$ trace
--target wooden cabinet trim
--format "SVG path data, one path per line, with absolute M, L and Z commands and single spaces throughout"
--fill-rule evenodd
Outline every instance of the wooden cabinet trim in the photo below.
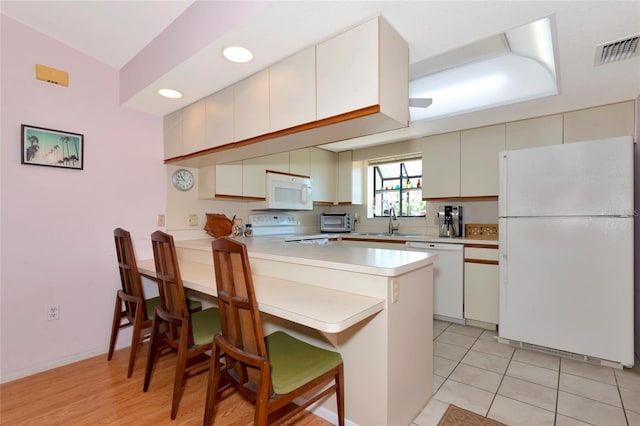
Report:
M 199 157 L 256 143 L 296 133 L 315 129 L 348 121 L 353 119 L 360 118 L 379 113 L 381 109 L 379 104 L 331 117 L 304 124 L 254 137 L 244 140 L 234 142 L 183 155 L 170 158 L 164 160 L 164 164 L 169 164 L 178 163 L 182 161 Z
M 222 194 L 216 193 L 214 196 L 215 199 L 221 199 L 235 201 L 265 201 L 266 199 L 267 198 L 261 197 L 256 197 L 244 196 L 234 195 Z
M 296 174 L 290 173 L 274 170 L 267 169 L 266 171 L 265 169 L 265 173 L 269 173 L 282 175 L 289 176 L 306 178 L 310 178 L 310 176 L 306 175 Z
M 490 260 L 478 259 L 464 259 L 464 262 L 467 263 L 483 264 L 490 265 L 499 265 L 499 261 Z
M 465 243 L 464 246 L 466 248 L 476 248 L 495 249 L 499 249 L 499 247 L 498 245 L 490 244 L 484 244 L 468 243 L 470 244 Z
M 456 201 L 460 202 L 467 201 L 498 201 L 498 195 L 491 195 L 487 196 L 479 196 L 457 197 L 441 197 L 433 198 L 431 197 L 427 198 L 423 198 L 424 201 L 432 202 L 449 201 Z
M 340 238 L 344 241 L 350 241 L 371 242 L 387 243 L 394 244 L 400 244 L 404 245 L 406 242 L 406 240 L 391 240 L 387 239 L 365 238 L 356 238 L 342 237 Z

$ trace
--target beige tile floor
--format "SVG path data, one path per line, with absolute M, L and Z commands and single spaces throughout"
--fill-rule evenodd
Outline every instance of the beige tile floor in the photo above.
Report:
M 640 426 L 640 367 L 637 362 L 634 369 L 614 369 L 545 353 L 518 348 L 495 342 L 496 332 L 434 320 L 434 396 L 414 422 L 414 426 L 435 426 L 450 403 L 512 426 L 524 425 L 547 426 L 570 426 L 591 425 L 614 426 L 621 425 Z

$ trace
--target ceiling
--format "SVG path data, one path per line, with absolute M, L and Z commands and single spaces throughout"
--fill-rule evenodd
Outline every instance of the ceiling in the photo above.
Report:
M 334 150 L 367 145 L 410 137 L 513 120 L 632 99 L 640 95 L 640 57 L 600 66 L 594 66 L 595 46 L 640 33 L 640 1 L 496 1 L 492 2 L 476 1 L 202 1 L 183 0 L 163 1 L 2 1 L 0 7 L 2 13 L 106 64 L 120 70 L 121 86 L 120 98 L 123 106 L 159 115 L 165 115 L 232 84 L 304 48 L 317 43 L 379 15 L 383 16 L 409 44 L 411 64 L 423 63 L 427 59 L 546 16 L 551 16 L 556 55 L 559 95 L 413 125 L 409 128 L 332 146 Z M 232 64 L 221 58 L 222 47 L 238 44 L 250 48 L 256 57 L 250 64 Z M 156 92 L 161 87 L 172 87 L 185 93 L 182 100 L 170 100 L 159 97 Z

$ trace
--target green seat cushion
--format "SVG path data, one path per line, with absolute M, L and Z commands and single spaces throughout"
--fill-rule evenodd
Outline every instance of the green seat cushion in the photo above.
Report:
M 204 310 L 197 312 L 191 314 L 191 320 L 193 336 L 195 345 L 198 346 L 211 343 L 215 334 L 220 333 L 221 329 L 219 308 L 209 308 Z
M 271 334 L 265 338 L 269 360 L 271 365 L 271 375 L 275 394 L 286 394 L 337 366 L 343 361 L 339 353 L 320 348 L 297 339 L 280 330 Z
M 147 313 L 147 317 L 148 319 L 152 319 L 154 315 L 155 308 L 160 305 L 160 297 L 158 296 L 159 297 L 155 297 L 148 299 L 145 300 L 146 307 Z
M 193 312 L 202 309 L 202 305 L 200 301 L 187 298 L 186 301 L 187 301 L 187 305 L 189 312 Z
M 147 318 L 152 319 L 154 314 L 155 307 L 160 305 L 160 296 L 144 300 L 146 301 Z M 200 301 L 186 298 L 189 312 L 193 312 L 193 311 L 201 309 L 202 305 Z

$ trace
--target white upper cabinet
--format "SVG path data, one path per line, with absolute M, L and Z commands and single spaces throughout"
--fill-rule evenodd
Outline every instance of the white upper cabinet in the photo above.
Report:
M 232 86 L 215 93 L 204 99 L 206 103 L 205 108 L 206 113 L 205 130 L 206 148 L 215 147 L 230 143 L 234 141 L 234 87 Z
M 269 100 L 270 118 L 270 131 L 272 132 L 293 127 L 316 120 L 316 62 L 315 45 L 287 58 L 272 66 L 269 71 L 269 86 L 270 96 Z
M 364 194 L 364 161 L 353 161 L 352 156 L 352 151 L 344 151 L 338 153 L 337 180 L 337 198 L 338 204 L 363 204 Z
M 331 151 L 318 148 L 310 148 L 310 174 L 312 185 L 313 202 L 334 204 L 336 199 L 336 168 L 337 154 Z
M 570 112 L 564 114 L 564 143 L 568 143 L 588 140 L 603 139 L 620 136 L 633 136 L 635 133 L 635 106 L 634 101 L 624 102 Z
M 379 57 L 378 20 L 372 20 L 322 43 L 317 46 L 317 87 L 318 97 L 317 114 L 319 120 L 379 103 L 378 91 L 379 69 L 378 63 Z
M 197 137 L 184 146 L 181 141 L 174 140 L 174 134 L 166 136 L 165 158 L 175 164 L 190 167 L 203 167 L 216 163 L 219 150 L 214 148 L 241 141 L 277 143 L 281 149 L 293 150 L 372 134 L 408 126 L 408 88 L 409 52 L 407 43 L 381 16 L 369 21 L 320 44 L 301 51 L 223 90 L 205 98 L 204 123 L 200 125 L 202 114 L 197 118 L 198 126 L 190 127 L 190 131 L 199 131 Z M 252 158 L 256 154 L 251 142 L 232 147 L 233 153 L 224 157 L 224 161 Z M 199 154 L 186 158 L 174 158 L 194 152 Z M 262 154 L 269 153 L 269 147 L 257 150 Z
M 556 115 L 547 116 L 506 123 L 506 150 L 514 150 L 544 146 L 562 144 L 563 140 L 563 118 L 561 113 Z
M 460 193 L 460 132 L 453 132 L 451 133 L 443 134 L 426 137 L 421 140 L 422 148 L 422 198 L 436 198 L 459 197 Z
M 217 164 L 215 167 L 215 197 L 242 197 L 243 185 L 243 161 L 236 161 L 231 163 Z
M 243 161 L 242 174 L 242 196 L 249 198 L 265 198 L 266 194 L 266 170 L 278 171 L 285 173 L 289 173 L 289 153 L 285 152 L 266 156 L 259 157 Z
M 201 99 L 183 109 L 182 118 L 183 142 L 183 152 L 187 154 L 199 151 L 207 148 L 207 142 L 205 138 L 205 100 Z
M 234 140 L 241 141 L 268 133 L 270 128 L 269 109 L 269 70 L 259 72 L 238 83 L 234 87 Z
M 317 45 L 317 119 L 320 120 L 364 108 L 379 105 L 382 113 L 386 114 L 404 125 L 408 124 L 408 74 L 409 54 L 407 44 L 383 18 L 379 17 Z
M 197 177 L 198 183 L 198 199 L 212 199 L 215 197 L 216 189 L 216 166 L 214 165 L 204 167 L 198 169 Z
M 505 150 L 505 124 L 497 125 L 461 131 L 460 150 L 460 197 L 498 196 L 498 156 L 500 152 Z
M 310 152 L 311 148 L 305 148 L 301 149 L 295 150 L 289 152 L 289 173 L 294 174 L 305 176 L 310 176 Z
M 182 155 L 183 153 L 182 117 L 182 109 L 175 112 L 164 116 L 163 125 L 164 147 L 164 158 L 166 159 Z

